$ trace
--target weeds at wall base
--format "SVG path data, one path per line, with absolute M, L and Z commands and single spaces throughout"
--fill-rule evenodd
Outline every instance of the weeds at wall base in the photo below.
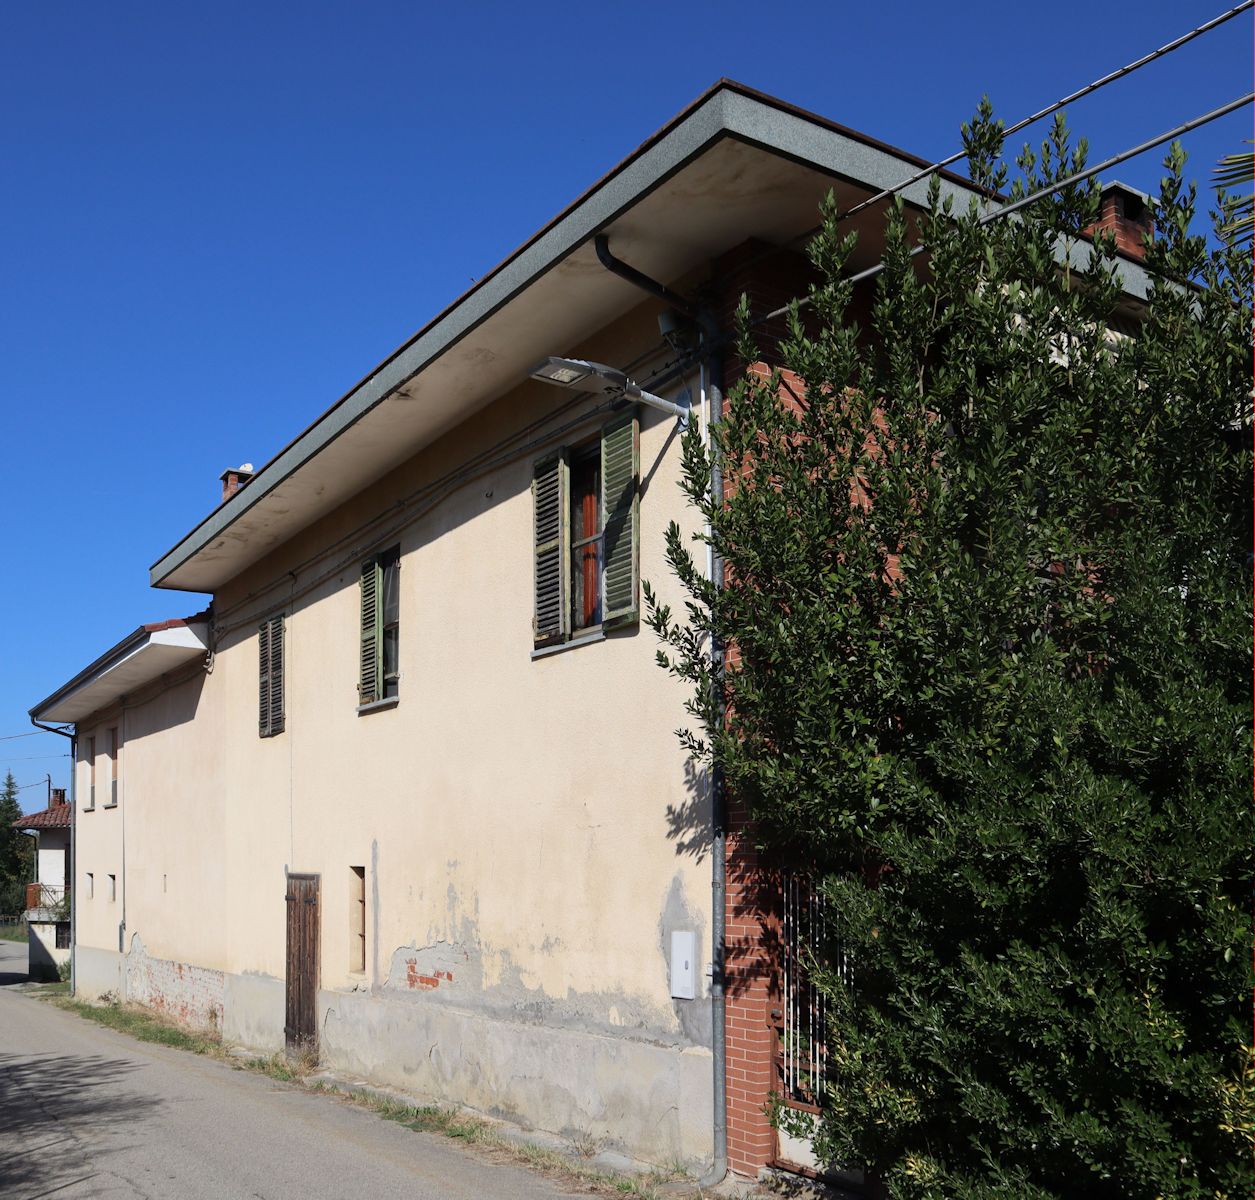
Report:
M 681 1171 L 637 1177 L 585 1163 L 561 1151 L 514 1140 L 506 1135 L 493 1123 L 449 1107 L 409 1105 L 359 1088 L 342 1087 L 324 1078 L 309 1079 L 319 1069 L 315 1055 L 304 1053 L 290 1057 L 280 1052 L 266 1057 L 241 1056 L 224 1043 L 217 1029 L 189 1030 L 160 1015 L 138 1006 L 117 1003 L 90 1004 L 70 997 L 67 983 L 45 985 L 31 994 L 69 1012 L 142 1041 L 163 1045 L 223 1061 L 235 1069 L 256 1072 L 275 1080 L 363 1107 L 410 1130 L 450 1137 L 500 1159 L 531 1167 L 549 1176 L 596 1193 L 636 1196 L 644 1200 L 663 1200 L 658 1186 L 683 1176 Z M 572 1142 L 572 1155 L 587 1157 L 593 1142 L 587 1136 Z

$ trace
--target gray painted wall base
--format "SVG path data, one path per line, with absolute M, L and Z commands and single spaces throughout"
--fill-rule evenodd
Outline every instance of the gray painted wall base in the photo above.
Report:
M 510 1020 L 441 1003 L 424 1003 L 411 995 L 393 999 L 366 991 L 318 993 L 321 1059 L 329 1068 L 430 1100 L 463 1106 L 559 1137 L 592 1138 L 645 1163 L 697 1167 L 709 1162 L 712 1151 L 712 1059 L 708 1048 L 666 1046 L 642 1040 Z M 266 1053 L 284 1050 L 284 982 L 267 976 L 221 974 L 222 1032 L 225 1041 Z M 130 955 L 80 946 L 76 949 L 77 995 L 86 1000 L 113 998 L 138 1002 L 151 999 L 153 967 L 166 979 L 173 964 L 147 957 L 140 946 Z M 210 973 L 190 967 L 182 973 L 193 979 Z M 143 974 L 145 984 L 127 990 Z
M 321 992 L 320 999 L 322 1060 L 330 1067 L 440 1101 L 456 1103 L 520 1125 L 563 1136 L 591 1137 L 648 1163 L 694 1167 L 708 1161 L 712 1153 L 712 1064 L 709 1049 L 665 1047 L 639 1040 L 510 1021 L 443 1005 L 384 999 L 366 992 Z
M 75 970 L 75 993 L 78 998 L 89 1001 L 98 1001 L 110 998 L 120 1000 L 125 999 L 123 982 L 124 974 L 124 956 L 118 952 L 77 945 L 73 951 Z

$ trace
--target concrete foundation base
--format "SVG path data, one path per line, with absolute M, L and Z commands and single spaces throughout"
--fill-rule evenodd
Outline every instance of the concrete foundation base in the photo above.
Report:
M 619 1149 L 632 1158 L 657 1164 L 697 1167 L 712 1156 L 712 1062 L 710 1050 L 657 1045 L 646 1041 L 511 1021 L 445 1005 L 425 1004 L 412 998 L 389 1000 L 367 992 L 325 993 L 320 993 L 322 1059 L 332 1068 L 437 1100 L 464 1105 L 523 1126 Z
M 523 1023 L 414 996 L 392 997 L 366 991 L 318 993 L 320 1059 L 331 1069 L 432 1101 L 464 1106 L 533 1130 L 601 1145 L 638 1161 L 666 1166 L 704 1167 L 712 1157 L 712 1061 L 709 1048 L 665 1045 L 626 1035 L 619 1037 L 537 1023 Z M 76 951 L 77 995 L 88 1000 L 116 999 L 146 1004 L 191 1024 L 218 1024 L 225 1041 L 267 1054 L 284 1050 L 284 981 L 262 975 L 236 975 L 150 958 L 136 938 L 128 955 L 80 946 Z
M 123 971 L 124 963 L 123 956 L 119 952 L 78 945 L 73 949 L 75 976 L 75 995 L 82 999 L 95 1002 L 110 1000 L 120 1000 L 124 998 Z

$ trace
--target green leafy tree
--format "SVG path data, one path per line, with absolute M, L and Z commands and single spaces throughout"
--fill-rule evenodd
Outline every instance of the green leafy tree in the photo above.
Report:
M 32 877 L 33 855 L 32 838 L 13 827 L 13 822 L 22 816 L 18 798 L 18 787 L 11 771 L 7 774 L 0 790 L 0 913 L 11 914 L 24 909 L 24 886 Z
M 1228 155 L 1221 159 L 1213 175 L 1213 181 L 1219 192 L 1221 205 L 1226 207 L 1226 214 L 1219 227 L 1220 235 L 1234 244 L 1250 249 L 1255 231 L 1255 194 L 1251 189 L 1255 179 L 1255 152 L 1247 151 Z M 1230 198 L 1225 190 L 1235 186 L 1246 186 L 1246 192 Z
M 662 666 L 691 683 L 689 750 L 719 767 L 770 851 L 812 870 L 829 914 L 814 977 L 828 1004 L 828 1060 L 815 1148 L 828 1162 L 866 1165 L 894 1198 L 1233 1197 L 1249 1193 L 1251 1144 L 1249 906 L 1251 706 L 1250 436 L 1252 277 L 1250 257 L 1193 234 L 1195 188 L 1183 182 L 1184 153 L 1171 148 L 1146 265 L 1156 275 L 1136 337 L 1109 331 L 1122 291 L 1113 241 L 1083 234 L 1099 215 L 1095 185 L 1067 186 L 1011 218 L 984 221 L 994 201 L 951 207 L 936 183 L 915 235 L 927 251 L 914 257 L 903 206 L 893 207 L 867 330 L 854 324 L 847 266 L 853 246 L 830 202 L 810 252 L 817 279 L 775 354 L 796 402 L 782 403 L 782 372 L 744 377 L 708 450 L 691 430 L 684 444 L 684 488 L 728 569 L 719 591 L 675 525 L 668 533 L 668 561 L 690 597 L 681 616 L 646 595 Z M 1038 152 L 1025 148 L 1009 190 L 1001 133 L 986 104 L 964 132 L 974 184 L 1020 197 L 1066 178 L 1085 163 L 1060 118 Z M 736 483 L 725 503 L 709 494 L 713 453 Z M 763 358 L 743 312 L 740 356 L 748 365 Z M 711 642 L 733 647 L 721 676 L 710 663 Z

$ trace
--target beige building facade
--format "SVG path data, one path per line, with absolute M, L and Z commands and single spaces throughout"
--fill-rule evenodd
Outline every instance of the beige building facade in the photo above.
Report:
M 718 417 L 730 381 L 730 315 L 742 292 L 759 315 L 806 290 L 807 266 L 795 248 L 831 189 L 846 208 L 907 176 L 918 163 L 863 136 L 733 84 L 719 83 L 370 374 L 261 469 L 226 472 L 222 503 L 152 567 L 153 586 L 210 595 L 205 613 L 138 629 L 31 711 L 34 719 L 72 726 L 75 739 L 74 984 L 80 996 L 144 1002 L 260 1052 L 310 1045 L 328 1066 L 560 1135 L 590 1137 L 646 1162 L 751 1172 L 781 1154 L 761 1113 L 772 1088 L 772 994 L 759 965 L 724 998 L 725 924 L 753 932 L 757 920 L 724 899 L 723 804 L 677 742 L 687 690 L 660 669 L 642 611 L 643 580 L 674 608 L 684 599 L 664 560 L 667 527 L 697 533 L 681 490 L 681 421 L 654 402 L 678 403 L 701 433 Z M 879 258 L 878 218 L 860 218 L 856 269 Z M 926 184 L 905 189 L 918 205 Z

